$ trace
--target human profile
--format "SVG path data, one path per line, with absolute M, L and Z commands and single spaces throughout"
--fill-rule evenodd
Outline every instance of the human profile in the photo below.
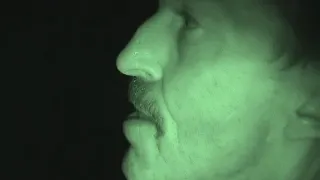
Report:
M 129 116 L 129 120 L 124 123 L 124 132 L 132 146 L 124 159 L 123 170 L 128 180 L 313 180 L 320 167 L 319 147 L 317 140 L 320 135 L 320 129 L 318 125 L 320 110 L 320 83 L 319 73 L 310 66 L 299 62 L 289 67 L 288 65 L 296 55 L 294 45 L 298 43 L 290 25 L 282 16 L 278 7 L 267 0 L 220 1 L 210 0 L 159 0 L 159 10 L 143 24 L 138 29 L 128 44 L 118 56 L 116 65 L 120 72 L 133 78 L 129 90 L 129 99 L 137 111 Z

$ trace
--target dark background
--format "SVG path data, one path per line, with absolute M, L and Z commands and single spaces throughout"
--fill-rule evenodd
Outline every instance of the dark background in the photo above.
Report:
M 11 1 L 1 6 L 1 30 L 3 35 L 1 53 L 2 72 L 4 72 L 2 84 L 4 105 L 2 122 L 3 142 L 2 150 L 4 169 L 9 176 L 2 179 L 48 179 L 52 180 L 77 179 L 124 179 L 121 170 L 121 162 L 128 145 L 122 133 L 122 122 L 133 109 L 127 101 L 127 90 L 129 79 L 118 72 L 115 65 L 117 55 L 122 50 L 136 30 L 157 8 L 157 0 L 135 0 L 69 1 L 46 0 L 41 2 L 26 1 L 22 2 Z
M 1 54 L 1 60 L 4 74 L 1 88 L 7 90 L 3 94 L 5 101 L 4 115 L 2 121 L 3 143 L 2 148 L 3 156 L 2 160 L 6 176 L 1 179 L 35 179 L 70 180 L 86 179 L 90 180 L 101 179 L 124 179 L 121 169 L 121 162 L 128 145 L 122 133 L 122 124 L 127 115 L 132 111 L 132 107 L 127 101 L 127 90 L 129 79 L 118 72 L 115 64 L 117 56 L 127 43 L 139 25 L 156 10 L 156 2 L 128 1 L 67 1 L 45 0 L 45 2 L 9 2 L 1 7 L 3 14 L 1 18 L 1 30 L 4 36 Z

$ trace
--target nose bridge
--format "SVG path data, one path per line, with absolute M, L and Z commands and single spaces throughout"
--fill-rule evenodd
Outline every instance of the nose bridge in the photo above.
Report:
M 140 26 L 131 40 L 127 45 L 124 50 L 120 53 L 117 59 L 117 67 L 121 73 L 131 76 L 141 76 L 148 79 L 152 80 L 156 80 L 161 79 L 162 75 L 163 69 L 171 58 L 174 52 L 174 29 L 172 25 L 172 16 L 171 18 L 167 16 L 163 13 L 158 13 L 152 17 L 145 22 L 142 26 Z

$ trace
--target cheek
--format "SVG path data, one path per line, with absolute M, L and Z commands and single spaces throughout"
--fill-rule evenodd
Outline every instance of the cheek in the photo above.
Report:
M 242 106 L 246 100 L 239 92 L 250 91 L 246 86 L 241 86 L 240 82 L 232 84 L 239 87 L 236 91 L 229 86 L 233 83 L 223 82 L 234 76 L 225 75 L 226 79 L 222 78 L 221 72 L 214 74 L 214 79 L 211 71 L 203 71 L 206 69 L 195 66 L 198 71 L 178 71 L 170 77 L 170 81 L 164 81 L 164 98 L 168 108 L 173 118 L 177 125 L 177 130 L 179 142 L 178 150 L 181 158 L 189 161 L 185 164 L 191 164 L 190 166 L 200 167 L 205 166 L 212 166 L 215 171 L 227 174 L 236 170 L 240 167 L 248 166 L 257 162 L 260 156 L 258 152 L 263 152 L 264 139 L 267 133 L 267 128 L 263 128 L 262 124 L 253 117 L 244 116 L 248 107 Z M 221 78 L 217 77 L 218 73 Z
M 215 80 L 211 77 L 204 77 L 202 73 L 205 72 L 200 70 L 194 66 L 195 68 L 191 70 L 189 69 L 181 69 L 184 67 L 180 67 L 175 70 L 175 73 L 168 75 L 163 84 L 164 98 L 171 113 L 174 119 L 178 121 L 187 117 L 190 118 L 194 118 L 198 119 L 200 116 L 209 115 L 205 113 L 205 107 L 210 107 L 210 103 L 212 103 L 209 97 L 213 96 L 211 91 L 208 90 L 214 88 L 215 84 Z
M 176 68 L 174 72 L 166 77 L 163 84 L 164 90 L 164 98 L 171 113 L 174 119 L 178 121 L 185 119 L 208 119 L 223 120 L 227 121 L 235 111 L 241 111 L 243 107 L 243 103 L 246 101 L 245 94 L 250 91 L 248 84 L 244 85 L 244 83 L 248 83 L 249 79 L 245 77 L 242 78 L 238 76 L 243 76 L 240 72 L 239 74 L 231 73 L 239 71 L 229 71 L 227 64 L 217 63 L 216 66 L 202 64 L 200 62 L 194 65 L 190 68 L 181 66 Z
M 200 137 L 203 141 L 212 141 L 215 137 L 216 145 L 231 148 L 235 143 L 250 142 L 250 136 L 260 132 L 256 129 L 259 124 L 258 117 L 247 116 L 248 112 L 254 111 L 256 98 L 252 100 L 248 99 L 247 95 L 251 96 L 255 93 L 249 85 L 243 85 L 253 80 L 241 73 L 237 74 L 227 73 L 217 69 L 209 68 L 205 67 L 198 63 L 191 70 L 187 68 L 179 67 L 172 76 L 168 76 L 164 81 L 164 98 L 168 108 L 174 120 L 179 127 L 182 138 L 187 137 L 186 140 Z M 218 65 L 220 69 L 227 69 L 228 66 Z M 244 106 L 244 104 L 252 104 L 252 107 Z M 238 144 L 239 148 L 243 144 Z M 238 71 L 229 71 L 233 73 Z

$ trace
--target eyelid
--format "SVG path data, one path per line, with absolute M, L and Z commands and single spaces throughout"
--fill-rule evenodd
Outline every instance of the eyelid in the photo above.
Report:
M 185 10 L 182 11 L 178 14 L 182 15 L 180 16 L 183 17 L 185 23 L 185 27 L 189 29 L 193 29 L 198 27 L 199 25 L 199 23 L 194 17 L 191 13 Z M 190 27 L 189 25 L 191 24 L 192 26 Z M 188 23 L 190 24 L 187 24 Z

